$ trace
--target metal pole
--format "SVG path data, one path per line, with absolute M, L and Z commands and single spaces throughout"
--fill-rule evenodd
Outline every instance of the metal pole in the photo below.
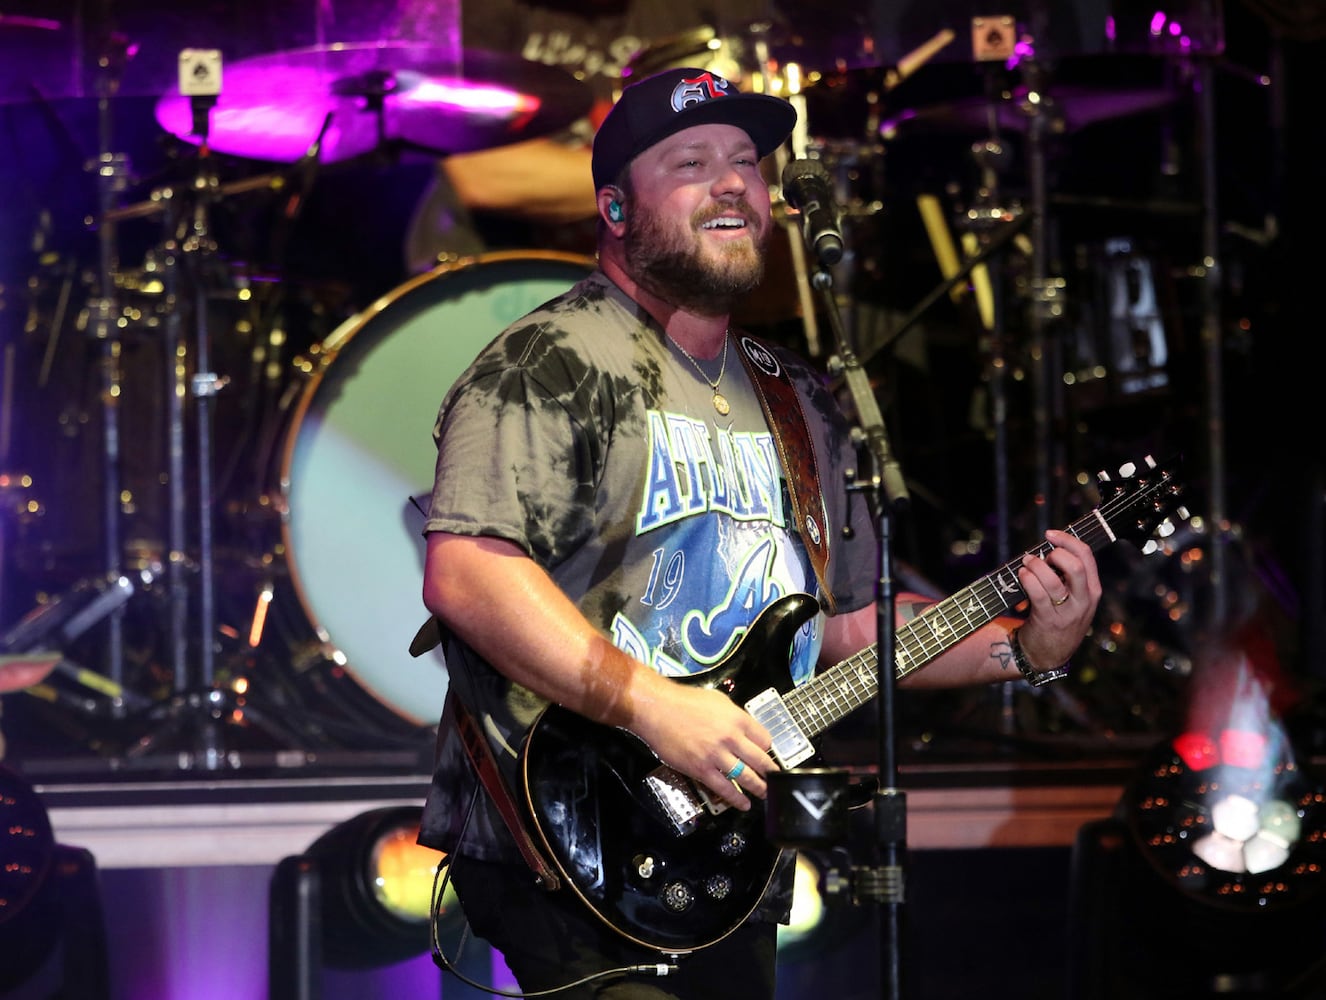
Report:
M 1219 257 L 1214 85 L 1216 67 L 1211 59 L 1199 56 L 1194 84 L 1201 168 L 1201 198 L 1202 208 L 1200 276 L 1201 336 L 1204 352 L 1206 441 L 1208 468 L 1208 511 L 1213 533 L 1210 557 L 1211 613 L 1213 623 L 1226 622 L 1228 610 L 1228 588 L 1226 538 L 1229 528 L 1225 483 L 1223 376 L 1222 354 L 1223 340 L 1220 324 L 1222 269 Z M 1205 12 L 1208 19 L 1219 14 L 1208 0 Z
M 122 575 L 120 446 L 121 342 L 116 321 L 118 311 L 113 274 L 116 268 L 115 225 L 109 219 L 128 170 L 125 156 L 111 152 L 112 136 L 111 102 L 118 88 L 112 51 L 101 54 L 97 105 L 99 142 L 96 167 L 101 222 L 98 228 L 98 295 L 91 311 L 91 331 L 100 348 L 99 364 L 102 424 L 102 502 L 103 556 L 106 578 L 113 579 Z M 124 611 L 123 605 L 109 613 L 106 652 L 106 675 L 118 686 L 124 683 L 124 660 L 123 653 Z

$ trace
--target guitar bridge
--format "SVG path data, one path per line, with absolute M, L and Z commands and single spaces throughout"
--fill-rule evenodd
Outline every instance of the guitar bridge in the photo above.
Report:
M 695 793 L 690 781 L 673 769 L 663 766 L 647 774 L 643 783 L 650 793 L 659 811 L 679 836 L 686 836 L 696 830 L 705 811 L 705 806 Z
M 769 688 L 757 695 L 745 704 L 744 708 L 772 734 L 771 753 L 783 769 L 792 768 L 814 755 L 814 747 L 810 740 L 794 721 L 781 697 L 776 690 Z

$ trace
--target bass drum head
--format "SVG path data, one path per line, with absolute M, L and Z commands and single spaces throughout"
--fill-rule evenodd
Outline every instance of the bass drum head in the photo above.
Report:
M 444 394 L 484 346 L 508 325 L 588 275 L 595 266 L 591 258 L 568 254 L 502 252 L 446 263 L 406 283 L 336 329 L 322 345 L 320 366 L 302 393 L 283 450 L 280 475 L 284 512 L 282 535 L 288 572 L 302 610 L 328 660 L 368 696 L 395 715 L 419 726 L 437 725 L 447 689 L 445 663 L 439 649 L 415 658 L 407 650 L 427 614 L 421 599 L 425 545 L 422 533 L 437 454 L 430 434 Z

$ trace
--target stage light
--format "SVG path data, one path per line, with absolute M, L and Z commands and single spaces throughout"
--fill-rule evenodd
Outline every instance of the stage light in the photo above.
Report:
M 8 990 L 28 979 L 46 960 L 57 937 L 52 925 L 55 921 L 51 875 L 55 856 L 54 836 L 44 807 L 31 787 L 14 773 L 0 766 L 0 953 L 7 957 L 0 965 L 0 989 Z
M 1326 799 L 1319 784 L 1302 771 L 1286 747 L 1252 755 L 1228 750 L 1233 744 L 1246 749 L 1248 735 L 1226 732 L 1218 754 L 1195 757 L 1179 748 L 1193 744 L 1193 733 L 1158 746 L 1144 764 L 1127 803 L 1127 820 L 1144 856 L 1162 876 L 1184 892 L 1222 907 L 1265 910 L 1320 893 L 1326 886 Z
M 22 990 L 19 995 L 65 996 L 99 1000 L 110 996 L 105 930 L 95 863 L 89 851 L 57 844 L 46 811 L 35 790 L 19 775 L 0 765 L 0 991 Z
M 370 810 L 334 827 L 312 844 L 305 854 L 316 862 L 321 884 L 321 909 L 325 961 L 332 966 L 352 968 L 388 964 L 421 954 L 429 949 L 429 904 L 434 872 L 443 855 L 415 844 L 421 815 L 420 807 L 402 806 Z
M 428 921 L 430 909 L 432 878 L 441 857 L 439 852 L 419 845 L 416 841 L 419 824 L 416 815 L 411 822 L 384 830 L 371 853 L 370 861 L 373 871 L 371 878 L 376 897 L 385 909 L 407 921 Z
M 798 850 L 795 857 L 793 903 L 788 924 L 779 924 L 777 931 L 777 958 L 780 976 L 797 978 L 835 951 L 847 945 L 857 933 L 869 927 L 871 915 L 852 900 L 852 861 L 846 848 Z
M 806 948 L 807 944 L 813 942 L 817 930 L 824 924 L 826 905 L 821 890 L 821 868 L 804 853 L 797 853 L 795 862 L 793 903 L 789 923 L 778 925 L 778 943 L 780 955 L 790 956 Z
M 443 854 L 416 844 L 422 811 L 419 806 L 390 806 L 366 811 L 332 828 L 316 840 L 304 854 L 284 858 L 273 874 L 269 906 L 269 993 L 287 1000 L 313 1000 L 321 995 L 322 966 L 343 969 L 370 969 L 401 962 L 427 952 L 431 946 L 430 909 L 435 872 Z M 457 898 L 448 886 L 437 916 L 443 933 L 464 919 Z
M 1255 666 L 1252 655 L 1238 650 L 1202 662 L 1185 731 L 1152 747 L 1126 788 L 1115 817 L 1084 826 L 1074 848 L 1072 918 L 1072 995 L 1090 1000 L 1127 996 L 1134 999 L 1225 996 L 1326 996 L 1326 960 L 1320 943 L 1326 939 L 1326 794 L 1320 777 L 1301 765 L 1277 711 L 1287 700 L 1270 658 Z

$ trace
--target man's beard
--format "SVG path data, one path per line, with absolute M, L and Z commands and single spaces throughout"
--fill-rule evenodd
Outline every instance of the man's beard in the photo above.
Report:
M 758 286 L 763 278 L 767 232 L 756 233 L 756 216 L 747 202 L 743 200 L 735 206 L 746 218 L 748 231 L 754 234 L 751 241 L 731 241 L 716 247 L 713 253 L 706 254 L 701 235 L 694 231 L 707 217 L 698 214 L 690 220 L 692 230 L 669 226 L 660 214 L 632 205 L 628 210 L 625 240 L 626 259 L 632 275 L 644 288 L 668 302 L 704 315 L 721 315 L 729 312 L 737 299 Z M 711 211 L 707 218 L 721 213 Z

